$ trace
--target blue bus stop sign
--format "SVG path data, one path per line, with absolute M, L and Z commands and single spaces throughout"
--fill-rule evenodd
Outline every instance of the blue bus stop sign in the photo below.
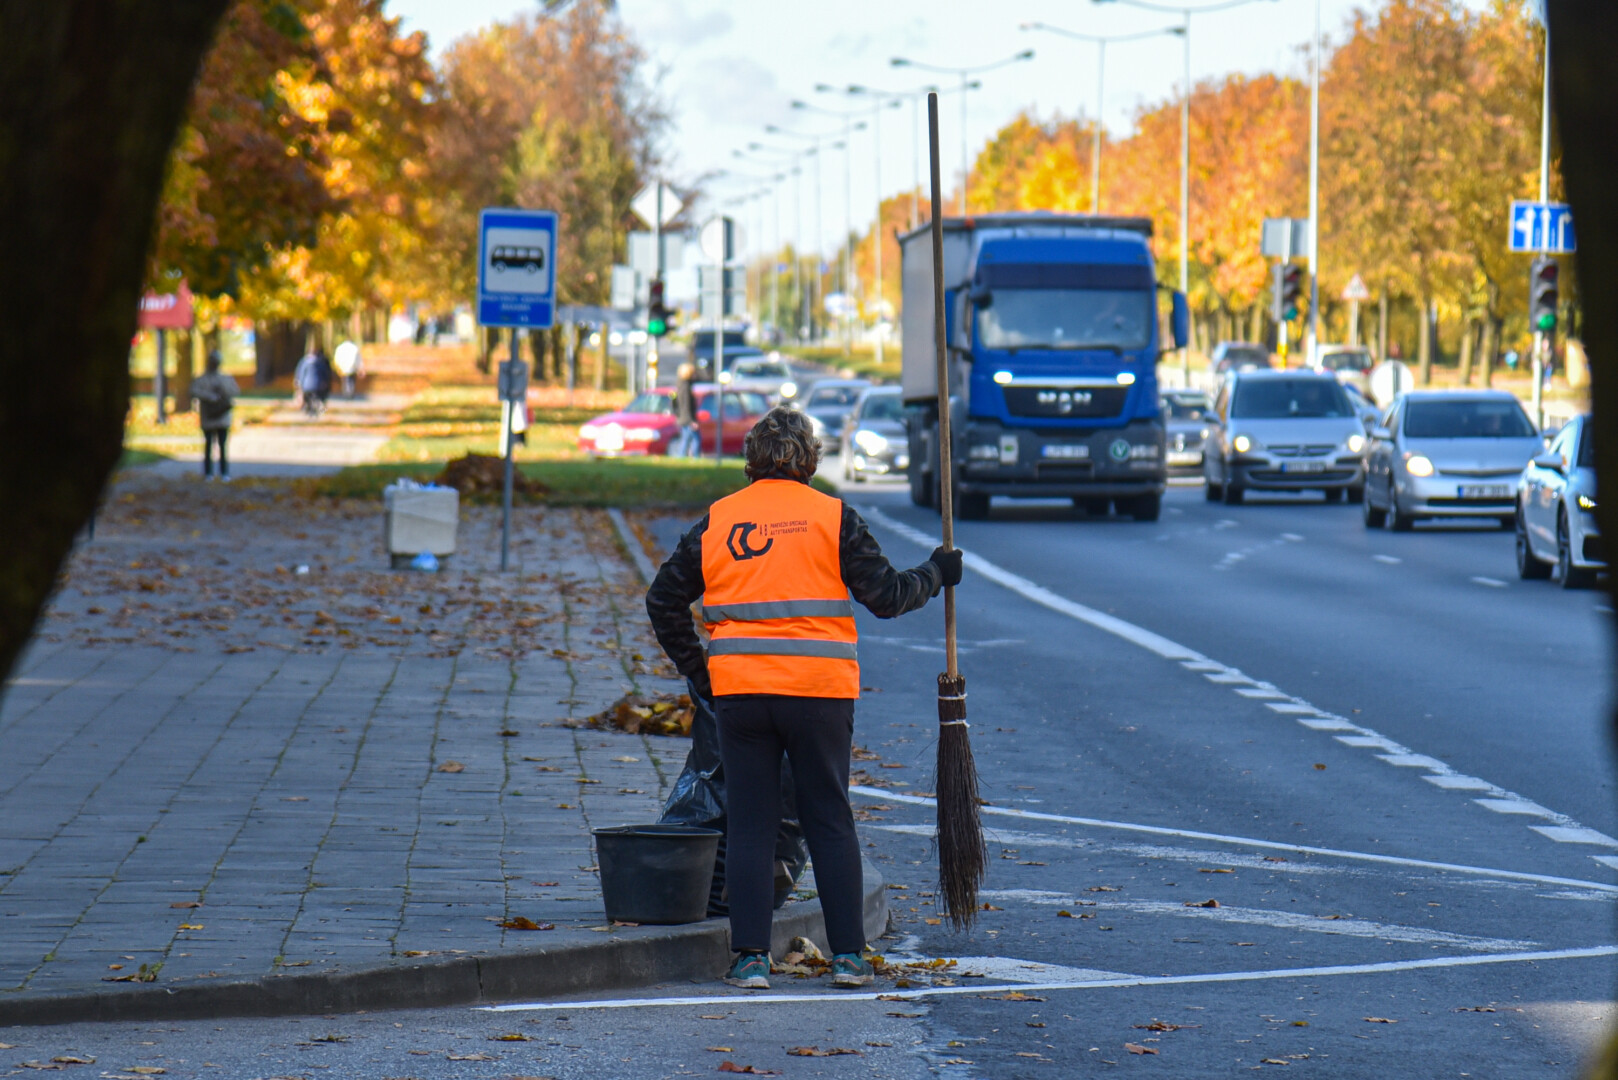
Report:
M 555 265 L 558 215 L 551 211 L 486 208 L 479 215 L 478 321 L 484 326 L 544 329 L 553 326 L 555 307 Z

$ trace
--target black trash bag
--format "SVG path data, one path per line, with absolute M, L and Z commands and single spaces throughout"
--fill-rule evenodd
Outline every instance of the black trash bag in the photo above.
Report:
M 726 791 L 713 702 L 702 697 L 687 679 L 688 692 L 695 710 L 691 729 L 692 747 L 660 816 L 659 823 L 698 826 L 726 832 Z M 808 864 L 808 851 L 796 813 L 795 790 L 789 763 L 783 757 L 781 781 L 781 823 L 776 840 L 774 906 L 779 909 L 787 900 Z M 720 838 L 708 908 L 710 918 L 729 914 L 725 872 L 726 839 Z

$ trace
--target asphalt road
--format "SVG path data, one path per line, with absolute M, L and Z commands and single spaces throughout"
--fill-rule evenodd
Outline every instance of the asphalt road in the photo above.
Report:
M 961 523 L 956 539 L 973 557 L 959 598 L 972 735 L 983 777 L 991 866 L 976 929 L 955 935 L 932 906 L 929 792 L 941 623 L 936 608 L 889 623 L 861 618 L 864 697 L 856 729 L 865 781 L 856 793 L 871 854 L 894 885 L 895 932 L 877 945 L 892 958 L 955 960 L 932 980 L 837 996 L 815 981 L 777 978 L 773 999 L 703 983 L 655 987 L 606 1005 L 541 1003 L 500 1013 L 460 1010 L 321 1019 L 6 1031 L 0 1064 L 80 1052 L 114 1073 L 143 1062 L 178 1076 L 661 1076 L 713 1074 L 724 1060 L 789 1076 L 1070 1077 L 1138 1071 L 1164 1076 L 1236 1076 L 1264 1070 L 1332 1077 L 1570 1077 L 1611 1011 L 1618 845 L 1604 713 L 1608 690 L 1605 596 L 1515 580 L 1509 532 L 1421 527 L 1413 535 L 1365 531 L 1356 508 L 1287 498 L 1230 508 L 1204 502 L 1200 488 L 1174 488 L 1158 524 L 1089 518 L 1063 505 L 997 504 L 991 521 Z M 849 491 L 896 562 L 919 561 L 933 545 L 937 519 L 910 506 L 899 487 L 864 485 Z M 793 1056 L 798 1046 L 859 1051 L 835 1056 Z

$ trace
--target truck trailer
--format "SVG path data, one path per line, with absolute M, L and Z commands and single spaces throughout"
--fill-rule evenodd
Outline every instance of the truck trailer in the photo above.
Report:
M 1110 506 L 1140 521 L 1157 520 L 1166 483 L 1165 428 L 1159 405 L 1156 366 L 1163 353 L 1159 291 L 1150 247 L 1150 219 L 1026 211 L 942 220 L 947 364 L 951 408 L 954 505 L 961 518 L 986 518 L 993 495 L 1030 498 L 1067 497 L 1094 514 Z M 930 225 L 902 235 L 902 387 L 909 420 L 911 498 L 917 505 L 939 507 L 939 435 Z M 1184 348 L 1189 330 L 1185 296 L 1172 291 L 1169 324 L 1174 348 Z

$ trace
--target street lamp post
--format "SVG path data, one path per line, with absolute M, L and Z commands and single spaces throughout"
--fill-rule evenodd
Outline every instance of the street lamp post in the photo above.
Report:
M 776 154 L 772 164 L 790 164 L 788 172 L 794 179 L 794 201 L 793 220 L 794 242 L 793 277 L 794 288 L 801 310 L 799 333 L 808 322 L 808 304 L 804 293 L 802 268 L 803 245 L 802 159 L 815 151 L 811 150 L 790 151 L 756 142 L 750 142 L 747 149 L 754 154 L 769 152 Z M 779 251 L 780 243 L 779 216 L 777 213 L 777 247 Z M 776 318 L 779 329 L 779 307 L 777 303 Z M 732 151 L 737 157 L 743 156 L 740 151 Z
M 1096 112 L 1092 153 L 1091 213 L 1100 213 L 1100 173 L 1102 146 L 1102 121 L 1104 102 L 1105 69 L 1107 44 L 1120 43 L 1168 34 L 1185 35 L 1185 26 L 1172 26 L 1157 30 L 1132 34 L 1105 36 L 1081 33 L 1039 22 L 1027 22 L 1020 25 L 1021 30 L 1043 30 L 1066 37 L 1096 43 L 1098 50 Z
M 1182 16 L 1184 91 L 1181 106 L 1181 148 L 1179 265 L 1179 282 L 1181 294 L 1189 296 L 1189 104 L 1192 91 L 1190 62 L 1191 16 L 1225 10 L 1250 3 L 1256 0 L 1236 0 L 1196 7 L 1156 3 L 1149 0 L 1091 0 L 1096 4 L 1120 2 L 1145 10 L 1161 13 L 1178 14 Z M 1181 374 L 1183 383 L 1189 386 L 1189 346 L 1181 350 Z
M 793 100 L 790 105 L 793 109 L 818 113 L 843 120 L 844 134 L 842 142 L 833 145 L 844 149 L 845 163 L 845 227 L 843 240 L 840 246 L 843 250 L 841 271 L 842 291 L 850 301 L 853 297 L 852 274 L 852 246 L 849 238 L 852 234 L 852 185 L 851 178 L 852 132 L 866 128 L 865 122 L 854 122 L 855 111 L 832 110 L 819 107 L 802 100 Z M 851 352 L 852 340 L 852 323 L 844 316 L 844 352 L 847 356 Z
M 959 77 L 962 101 L 961 106 L 962 183 L 960 201 L 960 214 L 965 217 L 967 210 L 967 189 L 969 177 L 969 165 L 966 111 L 967 107 L 966 92 L 970 87 L 970 76 L 994 70 L 1016 62 L 1033 59 L 1034 49 L 1027 49 L 994 63 L 969 67 L 944 67 L 928 64 L 902 57 L 892 57 L 890 65 L 896 67 L 910 67 L 941 74 L 955 75 Z
M 813 145 L 805 154 L 815 158 L 814 188 L 816 253 L 816 262 L 811 280 L 809 294 L 805 296 L 805 317 L 810 330 L 810 340 L 814 341 L 814 296 L 821 290 L 819 285 L 821 256 L 820 246 L 823 241 L 823 228 L 821 190 L 821 143 L 824 135 L 797 132 L 774 125 L 767 125 L 765 129 L 767 133 L 810 141 Z

